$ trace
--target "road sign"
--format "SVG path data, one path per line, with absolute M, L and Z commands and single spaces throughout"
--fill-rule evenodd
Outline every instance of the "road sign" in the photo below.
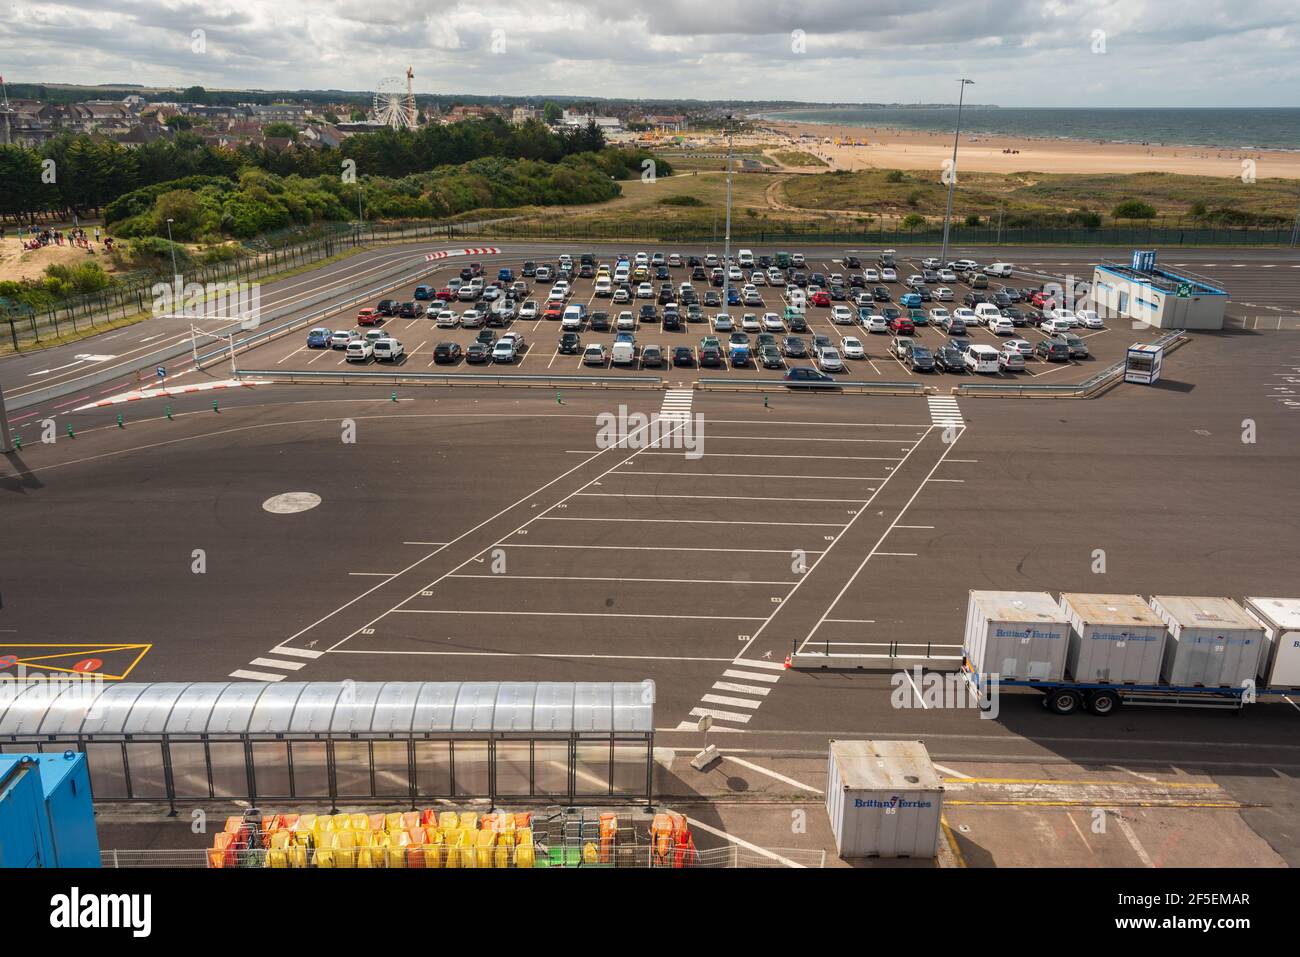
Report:
M 165 367 L 161 366 L 156 368 L 156 373 L 159 380 L 164 380 L 167 375 Z
M 1187 283 L 1181 283 L 1178 287 L 1177 296 L 1181 298 L 1186 298 L 1191 296 L 1191 286 Z

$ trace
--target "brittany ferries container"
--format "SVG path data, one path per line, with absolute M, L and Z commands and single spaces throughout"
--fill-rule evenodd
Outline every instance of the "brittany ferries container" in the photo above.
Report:
M 973 668 L 980 674 L 998 674 L 1001 678 L 1055 681 L 1063 678 L 1070 633 L 1069 618 L 1047 592 L 971 591 L 969 600 L 963 652 Z
M 1206 687 L 1240 687 L 1244 682 L 1256 680 L 1265 640 L 1262 626 L 1231 599 L 1215 597 L 1151 596 L 1150 605 L 1169 627 L 1170 635 L 1164 654 L 1162 675 L 1171 685 Z
M 844 858 L 874 857 L 891 858 L 906 857 L 933 858 L 936 854 L 941 821 L 944 786 L 935 771 L 925 747 L 921 741 L 851 741 L 831 740 L 828 764 L 827 807 L 839 855 Z
M 1260 673 L 1266 688 L 1300 688 L 1300 599 L 1287 599 L 1246 597 L 1243 606 L 1246 612 L 1263 626 L 1267 646 L 1261 656 Z
M 1064 593 L 1060 596 L 1060 606 L 1069 618 L 1072 629 L 1066 667 L 1076 682 L 1087 683 L 1155 685 L 1160 677 L 1167 628 L 1161 618 L 1139 595 Z

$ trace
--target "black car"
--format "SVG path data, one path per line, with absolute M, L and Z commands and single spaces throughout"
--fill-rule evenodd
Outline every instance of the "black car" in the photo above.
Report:
M 697 268 L 702 268 L 702 262 L 699 256 L 692 255 L 687 258 L 687 265 L 693 269 Z
M 825 275 L 819 272 L 813 272 L 809 278 L 809 282 L 823 288 L 826 286 L 826 279 Z
M 1026 325 L 1026 318 L 1023 312 L 1018 308 L 1011 306 L 1001 311 L 1003 316 L 1011 321 L 1014 327 L 1022 327 Z
M 376 310 L 380 315 L 390 317 L 396 316 L 400 307 L 398 301 L 389 299 L 385 299 L 377 303 Z
M 465 360 L 470 363 L 486 363 L 490 361 L 492 349 L 489 345 L 476 341 L 469 346 L 465 352 Z
M 760 347 L 758 351 L 759 358 L 764 368 L 781 368 L 783 364 L 781 353 L 774 345 L 767 344 Z
M 791 332 L 804 333 L 808 332 L 808 327 L 806 319 L 802 314 L 792 316 L 787 322 L 787 326 Z
M 461 346 L 455 342 L 443 342 L 436 344 L 434 352 L 434 359 L 435 363 L 455 363 L 461 358 L 462 354 Z
M 966 371 L 962 351 L 952 344 L 944 344 L 935 351 L 933 357 L 933 364 L 942 371 L 962 374 Z
M 533 261 L 524 261 L 521 272 L 523 277 L 534 277 L 536 273 L 537 264 Z
M 891 300 L 891 295 L 889 289 L 882 285 L 878 285 L 872 288 L 872 298 L 878 302 L 887 302 Z
M 581 352 L 582 346 L 581 340 L 579 334 L 575 332 L 566 332 L 561 335 L 558 345 L 558 352 L 561 354 L 577 354 Z
M 851 288 L 865 288 L 865 277 L 861 274 L 854 274 L 849 277 L 849 284 Z
M 697 264 L 692 267 L 691 277 L 692 281 L 705 281 L 708 279 L 708 275 L 703 267 Z M 692 257 L 692 259 L 696 259 L 696 257 Z
M 974 292 L 969 292 L 963 298 L 963 304 L 969 308 L 973 308 L 977 305 L 988 301 L 988 297 L 984 293 Z
M 669 287 L 661 289 L 657 297 L 657 301 L 659 305 L 665 305 L 674 302 L 676 298 L 673 288 Z
M 399 306 L 397 315 L 401 318 L 414 318 L 419 315 L 421 310 L 415 301 L 405 301 Z
M 935 360 L 927 347 L 914 343 L 908 354 L 906 362 L 909 369 L 916 372 L 926 372 L 933 371 L 935 367 Z
M 698 361 L 701 367 L 719 367 L 723 365 L 723 359 L 721 350 L 712 346 L 700 348 Z
M 666 279 L 670 277 L 670 271 L 668 266 L 664 265 L 655 268 L 655 277 L 658 279 Z
M 608 312 L 602 311 L 598 311 L 591 314 L 588 321 L 589 327 L 592 331 L 608 331 L 610 327 L 610 321 Z
M 639 314 L 639 322 L 658 322 L 658 316 L 656 306 L 646 303 L 640 307 Z
M 829 292 L 831 300 L 834 302 L 842 302 L 847 300 L 847 294 L 845 288 L 841 286 L 832 286 Z
M 672 366 L 685 368 L 694 366 L 694 352 L 692 348 L 688 346 L 677 346 L 672 351 Z
M 887 323 L 899 318 L 902 316 L 902 312 L 899 308 L 892 306 L 883 307 L 881 314 Z
M 802 288 L 806 288 L 809 282 L 808 277 L 802 272 L 796 271 L 791 274 L 790 279 L 791 283 Z
M 929 302 L 933 301 L 933 295 L 926 286 L 919 286 L 912 291 L 919 296 L 922 302 Z
M 1024 297 L 1021 291 L 1015 287 L 1006 286 L 1001 289 L 1002 293 L 1006 295 L 1010 302 L 1015 303 L 1022 302 Z
M 1065 341 L 1058 339 L 1043 339 L 1036 343 L 1034 349 L 1035 355 L 1047 362 L 1067 362 L 1071 359 L 1069 346 Z
M 715 291 L 709 290 L 704 293 L 704 308 L 718 308 L 721 304 L 720 295 Z
M 681 331 L 683 327 L 683 322 L 679 312 L 672 310 L 666 310 L 662 322 L 662 327 L 665 332 L 670 332 Z
M 1004 309 L 1009 308 L 1012 304 L 1012 300 L 1005 292 L 999 291 L 994 293 L 993 298 L 993 303 L 999 307 L 999 309 Z
M 782 348 L 786 356 L 790 358 L 803 358 L 807 357 L 807 347 L 803 340 L 794 336 L 786 336 L 782 342 Z
M 855 269 L 861 268 L 861 262 L 859 257 L 848 255 L 843 259 L 843 264 L 846 268 Z
M 971 340 L 963 337 L 953 336 L 949 340 L 949 344 L 958 350 L 963 356 L 972 344 Z

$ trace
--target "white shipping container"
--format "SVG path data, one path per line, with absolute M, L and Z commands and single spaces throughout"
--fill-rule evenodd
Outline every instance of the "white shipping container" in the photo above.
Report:
M 1237 687 L 1256 680 L 1264 644 L 1263 628 L 1233 600 L 1219 597 L 1151 596 L 1150 605 L 1168 626 L 1170 633 L 1163 660 L 1162 675 L 1171 685 L 1190 687 Z
M 1063 678 L 1069 642 L 1070 627 L 1067 616 L 1047 592 L 972 591 L 969 601 L 963 652 L 978 674 L 996 674 L 1005 679 L 1033 679 L 1054 681 Z
M 1265 687 L 1300 689 L 1300 599 L 1287 599 L 1246 597 L 1243 604 L 1244 610 L 1264 627 L 1266 646 L 1261 654 L 1259 674 Z
M 1159 681 L 1167 632 L 1166 624 L 1139 595 L 1064 593 L 1060 597 L 1060 606 L 1069 619 L 1072 629 L 1067 657 L 1067 671 L 1076 682 L 1092 683 L 1153 685 Z
M 831 740 L 828 763 L 827 806 L 838 854 L 844 858 L 872 857 L 893 858 L 905 857 L 932 858 L 937 854 L 944 788 L 921 741 L 843 741 Z

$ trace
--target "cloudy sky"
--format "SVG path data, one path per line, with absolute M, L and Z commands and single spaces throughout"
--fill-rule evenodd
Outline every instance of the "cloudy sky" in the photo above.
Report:
M 417 92 L 871 102 L 953 102 L 961 74 L 977 79 L 971 100 L 1008 106 L 1296 106 L 1300 101 L 1300 4 L 1295 0 L 724 0 L 659 0 L 646 4 L 608 0 L 140 0 L 0 0 L 0 72 L 7 80 L 277 89 L 330 88 L 364 91 L 413 65 Z

